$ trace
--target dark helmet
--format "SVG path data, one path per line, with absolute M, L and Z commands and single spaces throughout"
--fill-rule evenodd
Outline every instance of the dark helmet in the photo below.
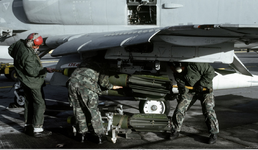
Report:
M 29 35 L 28 36 L 26 40 L 27 40 L 27 46 L 30 47 L 34 46 L 38 46 L 42 45 L 43 41 L 43 38 L 37 33 L 32 33 Z

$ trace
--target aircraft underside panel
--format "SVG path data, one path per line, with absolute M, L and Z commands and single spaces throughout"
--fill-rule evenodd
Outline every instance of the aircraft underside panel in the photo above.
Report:
M 196 47 L 192 46 L 192 47 L 177 46 L 169 44 L 170 43 L 160 42 L 156 42 L 155 44 L 154 42 L 153 50 L 151 51 L 144 52 L 140 50 L 137 52 L 138 51 L 133 51 L 127 50 L 123 48 L 115 48 L 107 50 L 105 58 L 108 59 L 113 59 L 118 60 L 116 59 L 127 60 L 131 59 L 133 60 L 154 61 L 166 61 L 173 62 L 171 61 L 193 62 L 202 62 L 211 63 L 218 62 L 222 63 L 229 64 L 233 62 L 233 57 L 234 53 L 233 48 L 233 44 L 231 43 L 225 43 L 217 45 L 213 45 Z

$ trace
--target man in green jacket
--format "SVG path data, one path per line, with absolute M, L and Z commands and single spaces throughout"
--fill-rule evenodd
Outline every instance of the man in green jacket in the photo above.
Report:
M 8 49 L 9 54 L 14 60 L 14 65 L 17 75 L 18 80 L 20 81 L 24 90 L 26 100 L 25 101 L 25 109 L 24 113 L 25 125 L 25 133 L 31 135 L 35 137 L 42 137 L 47 136 L 52 134 L 52 132 L 43 129 L 45 107 L 45 101 L 43 98 L 44 95 L 42 87 L 47 72 L 52 72 L 52 69 L 43 67 L 39 58 L 36 53 L 36 51 L 40 46 L 43 42 L 43 38 L 37 33 L 33 33 L 28 36 L 26 40 L 20 40 L 12 44 Z
M 109 81 L 108 70 L 108 63 L 104 62 L 97 57 L 93 58 L 88 58 L 83 61 L 75 70 L 67 81 L 68 85 L 68 89 L 69 95 L 68 99 L 73 109 L 76 120 L 79 126 L 79 132 L 83 138 L 88 130 L 88 123 L 91 123 L 94 131 L 99 139 L 98 144 L 102 144 L 104 134 L 104 130 L 101 115 L 98 109 L 98 102 L 99 96 L 102 92 L 100 87 L 103 87 L 107 89 L 116 89 L 123 88 L 120 86 L 113 86 Z
M 215 104 L 213 92 L 213 86 L 212 81 L 215 75 L 214 69 L 207 63 L 181 63 L 175 62 L 170 64 L 171 69 L 173 70 L 175 79 L 177 83 L 179 92 L 178 103 L 171 120 L 172 124 L 171 139 L 177 138 L 181 129 L 185 114 L 196 101 L 198 99 L 201 101 L 202 110 L 210 135 L 208 143 L 211 144 L 215 143 L 217 139 L 217 135 L 219 132 L 219 127 L 218 122 L 214 108 Z M 193 89 L 189 89 L 185 86 L 193 87 Z

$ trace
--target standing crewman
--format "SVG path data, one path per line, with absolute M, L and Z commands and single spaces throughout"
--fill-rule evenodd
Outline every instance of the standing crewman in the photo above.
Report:
M 99 138 L 98 144 L 102 144 L 103 139 L 104 135 L 104 129 L 102 120 L 100 112 L 98 108 L 98 103 L 99 95 L 101 95 L 101 90 L 100 86 L 109 89 L 116 89 L 123 88 L 120 86 L 114 86 L 109 82 L 108 69 L 108 63 L 103 62 L 103 60 L 97 57 L 88 58 L 83 61 L 75 70 L 72 74 L 68 81 L 68 89 L 69 95 L 68 99 L 73 109 L 76 120 L 79 125 L 79 132 L 83 138 L 88 130 L 88 125 L 87 123 L 91 122 L 94 131 Z
M 217 137 L 218 132 L 219 134 L 219 127 L 218 122 L 214 108 L 215 104 L 213 92 L 213 86 L 212 81 L 215 75 L 214 68 L 207 63 L 181 63 L 175 62 L 170 64 L 170 66 L 174 73 L 174 76 L 178 86 L 179 93 L 177 106 L 173 114 L 171 122 L 172 122 L 171 139 L 174 139 L 178 137 L 185 117 L 185 114 L 196 101 L 198 99 L 200 100 L 202 108 L 203 115 L 205 116 L 205 121 L 208 128 L 210 134 L 208 143 L 211 144 L 216 143 Z M 194 87 L 192 89 L 185 88 L 186 86 Z
M 9 54 L 14 60 L 14 67 L 17 74 L 17 78 L 21 83 L 24 90 L 25 96 L 25 109 L 24 113 L 25 123 L 25 133 L 31 135 L 35 137 L 42 137 L 47 136 L 52 134 L 52 131 L 47 131 L 43 129 L 44 117 L 44 113 L 46 108 L 45 103 L 43 96 L 43 91 L 42 87 L 47 72 L 52 72 L 51 68 L 42 67 L 41 61 L 36 53 L 37 50 L 43 42 L 43 38 L 37 33 L 33 33 L 29 35 L 26 40 L 22 39 L 11 45 L 8 49 Z

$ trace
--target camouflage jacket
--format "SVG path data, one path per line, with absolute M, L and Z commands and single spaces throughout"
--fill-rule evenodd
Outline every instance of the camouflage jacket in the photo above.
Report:
M 215 75 L 214 68 L 207 63 L 188 63 L 185 67 L 185 71 L 184 71 L 181 73 L 176 73 L 175 75 L 175 79 L 179 84 L 182 83 L 186 85 L 187 86 L 192 86 L 192 87 L 198 84 L 209 89 L 211 89 L 213 85 L 212 82 L 213 79 Z
M 68 82 L 72 83 L 75 87 L 82 88 L 87 88 L 99 94 L 101 94 L 101 90 L 100 86 L 108 89 L 112 89 L 113 85 L 110 83 L 109 82 L 109 76 L 104 74 L 100 74 L 99 72 L 92 69 L 90 68 L 82 67 L 80 68 L 76 68 L 74 72 L 72 74 L 68 81 Z
M 34 89 L 41 88 L 41 87 L 44 82 L 45 77 L 47 70 L 47 69 L 43 67 L 39 58 L 32 48 L 27 47 L 26 44 L 25 40 L 20 40 L 15 43 L 11 45 L 8 49 L 9 54 L 14 60 L 14 66 L 17 73 L 18 80 L 30 88 Z

